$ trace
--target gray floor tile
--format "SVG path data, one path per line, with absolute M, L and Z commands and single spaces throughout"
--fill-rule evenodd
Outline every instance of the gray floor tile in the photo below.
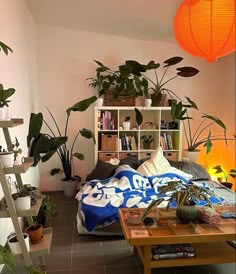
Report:
M 46 266 L 42 268 L 46 271 L 51 270 L 60 270 L 64 269 L 69 270 L 71 267 L 71 253 L 51 253 L 44 257 L 45 259 Z
M 91 270 L 95 267 L 103 267 L 104 265 L 104 261 L 103 254 L 97 250 L 88 250 L 90 251 L 72 252 L 72 263 L 71 268 L 75 270 L 76 269 L 80 269 L 81 267 L 85 268 L 90 267 L 91 269 Z
M 131 265 L 127 266 L 106 266 L 106 274 L 122 274 L 120 273 L 125 274 L 142 274 L 136 265 Z
M 136 259 L 133 254 L 132 250 L 129 248 L 115 248 L 113 249 L 103 249 L 104 261 L 105 265 L 108 266 L 112 266 L 110 265 L 117 266 L 132 265 L 136 265 Z

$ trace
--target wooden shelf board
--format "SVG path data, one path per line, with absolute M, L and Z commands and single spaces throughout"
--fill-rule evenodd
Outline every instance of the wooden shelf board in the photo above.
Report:
M 4 168 L 4 170 L 5 174 L 9 174 L 24 173 L 32 166 L 33 162 L 33 158 L 31 157 L 25 157 L 24 159 L 24 163 L 22 165 L 10 167 Z
M 151 263 L 151 267 L 162 267 L 169 266 L 167 267 L 176 266 L 199 265 L 212 264 L 231 263 L 235 261 L 236 251 L 235 249 L 226 242 L 211 242 L 207 243 L 194 243 L 190 244 L 197 250 L 197 256 L 192 258 L 183 258 L 163 260 L 155 260 L 157 261 L 152 260 Z
M 23 118 L 13 118 L 10 120 L 0 121 L 0 127 L 3 128 L 7 128 L 19 126 L 23 124 Z
M 30 254 L 34 256 L 41 256 L 50 252 L 51 245 L 53 232 L 52 227 L 43 229 L 43 239 L 40 243 L 34 244 L 30 244 Z
M 42 195 L 38 195 L 37 199 L 37 203 L 30 208 L 29 210 L 23 210 L 17 211 L 17 216 L 19 217 L 36 216 L 37 216 L 38 213 L 42 202 L 43 197 Z M 10 217 L 9 211 L 3 206 L 4 205 L 0 206 L 0 218 L 5 218 Z

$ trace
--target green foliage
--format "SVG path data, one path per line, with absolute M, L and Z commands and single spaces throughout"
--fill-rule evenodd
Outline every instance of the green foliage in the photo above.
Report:
M 10 100 L 7 99 L 12 96 L 15 92 L 15 89 L 13 88 L 4 89 L 3 85 L 1 83 L 0 86 L 0 107 L 7 106 L 8 108 Z
M 13 50 L 8 46 L 2 42 L 0 40 L 0 51 L 3 50 L 3 52 L 7 55 L 8 55 L 8 51 L 11 51 L 13 54 Z
M 55 153 L 59 156 L 66 180 L 72 180 L 75 176 L 73 173 L 73 157 L 78 159 L 83 160 L 84 158 L 83 154 L 73 151 L 76 141 L 79 135 L 88 139 L 92 139 L 95 144 L 95 138 L 93 132 L 87 129 L 83 129 L 78 131 L 72 142 L 71 149 L 67 144 L 68 138 L 67 133 L 70 115 L 72 111 L 76 111 L 82 112 L 86 110 L 91 104 L 95 102 L 97 98 L 94 96 L 91 97 L 86 99 L 78 102 L 71 107 L 66 110 L 67 117 L 64 130 L 63 129 L 64 134 L 63 136 L 54 117 L 50 110 L 47 108 L 48 111 L 57 130 L 57 133 L 54 132 L 48 122 L 44 120 L 42 112 L 37 114 L 32 113 L 30 118 L 29 129 L 27 139 L 27 144 L 30 149 L 30 153 L 34 160 L 33 166 L 36 166 L 40 161 L 45 162 L 49 160 Z M 43 123 L 47 126 L 51 134 L 41 132 Z M 59 172 L 61 168 L 55 168 L 51 172 L 51 176 Z
M 21 150 L 19 142 L 17 138 L 18 137 L 15 137 L 15 141 L 13 142 L 12 143 L 12 147 L 14 154 L 14 162 L 16 159 L 17 155 L 22 153 L 22 148 Z
M 152 136 L 152 135 L 142 135 L 141 138 L 142 141 L 148 143 L 154 142 L 152 141 L 154 140 Z
M 44 195 L 43 198 L 42 203 L 40 209 L 40 211 L 44 211 L 48 217 L 54 217 L 56 216 L 58 212 L 57 213 L 57 208 L 58 206 L 56 202 L 51 199 L 48 195 Z
M 14 259 L 11 252 L 6 248 L 1 245 L 0 246 L 0 264 L 4 264 L 11 273 L 15 273 L 15 269 L 16 267 Z
M 225 172 L 221 166 L 222 165 L 218 165 L 212 168 L 215 169 L 215 174 L 220 175 L 218 174 L 222 174 L 224 179 L 224 182 L 228 182 L 228 179 L 230 175 L 234 180 L 236 177 L 236 169 L 230 169 L 228 173 Z M 222 178 L 223 177 L 218 177 L 217 180 L 221 182 L 222 180 L 223 182 Z
M 26 266 L 25 268 L 29 274 L 46 274 L 46 272 L 44 271 L 42 271 L 40 267 L 31 265 L 32 266 Z
M 199 111 L 197 104 L 188 97 L 185 97 L 187 101 L 186 103 L 181 101 L 177 102 L 174 102 L 171 108 L 171 115 L 174 120 L 182 120 L 184 128 L 184 133 L 187 143 L 187 151 L 194 151 L 201 145 L 205 145 L 207 154 L 211 151 L 213 145 L 212 141 L 221 140 L 225 141 L 226 145 L 228 140 L 235 140 L 235 136 L 232 138 L 228 138 L 226 135 L 226 131 L 227 129 L 224 123 L 218 117 L 206 114 Z M 201 121 L 195 131 L 193 125 L 192 127 L 193 120 L 189 112 L 192 110 L 200 113 L 201 117 Z M 212 126 L 217 126 L 223 130 L 223 133 L 220 135 L 212 135 Z

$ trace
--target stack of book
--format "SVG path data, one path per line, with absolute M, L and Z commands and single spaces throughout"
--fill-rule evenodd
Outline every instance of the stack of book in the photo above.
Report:
M 161 132 L 160 139 L 160 144 L 163 150 L 173 150 L 172 137 L 170 133 L 167 133 L 163 132 L 162 134 Z
M 191 258 L 196 256 L 197 254 L 196 250 L 189 244 L 185 244 L 187 243 L 183 244 L 179 244 L 161 245 L 152 246 L 151 250 L 152 254 L 152 260 L 170 259 L 181 258 Z

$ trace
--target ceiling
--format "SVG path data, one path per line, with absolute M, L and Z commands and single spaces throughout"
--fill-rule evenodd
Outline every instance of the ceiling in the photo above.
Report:
M 72 28 L 85 31 L 102 33 L 134 38 L 148 40 L 170 40 L 174 39 L 173 32 L 173 20 L 176 11 L 182 0 L 103 0 L 25 0 L 28 7 L 37 24 L 49 25 L 59 27 Z

